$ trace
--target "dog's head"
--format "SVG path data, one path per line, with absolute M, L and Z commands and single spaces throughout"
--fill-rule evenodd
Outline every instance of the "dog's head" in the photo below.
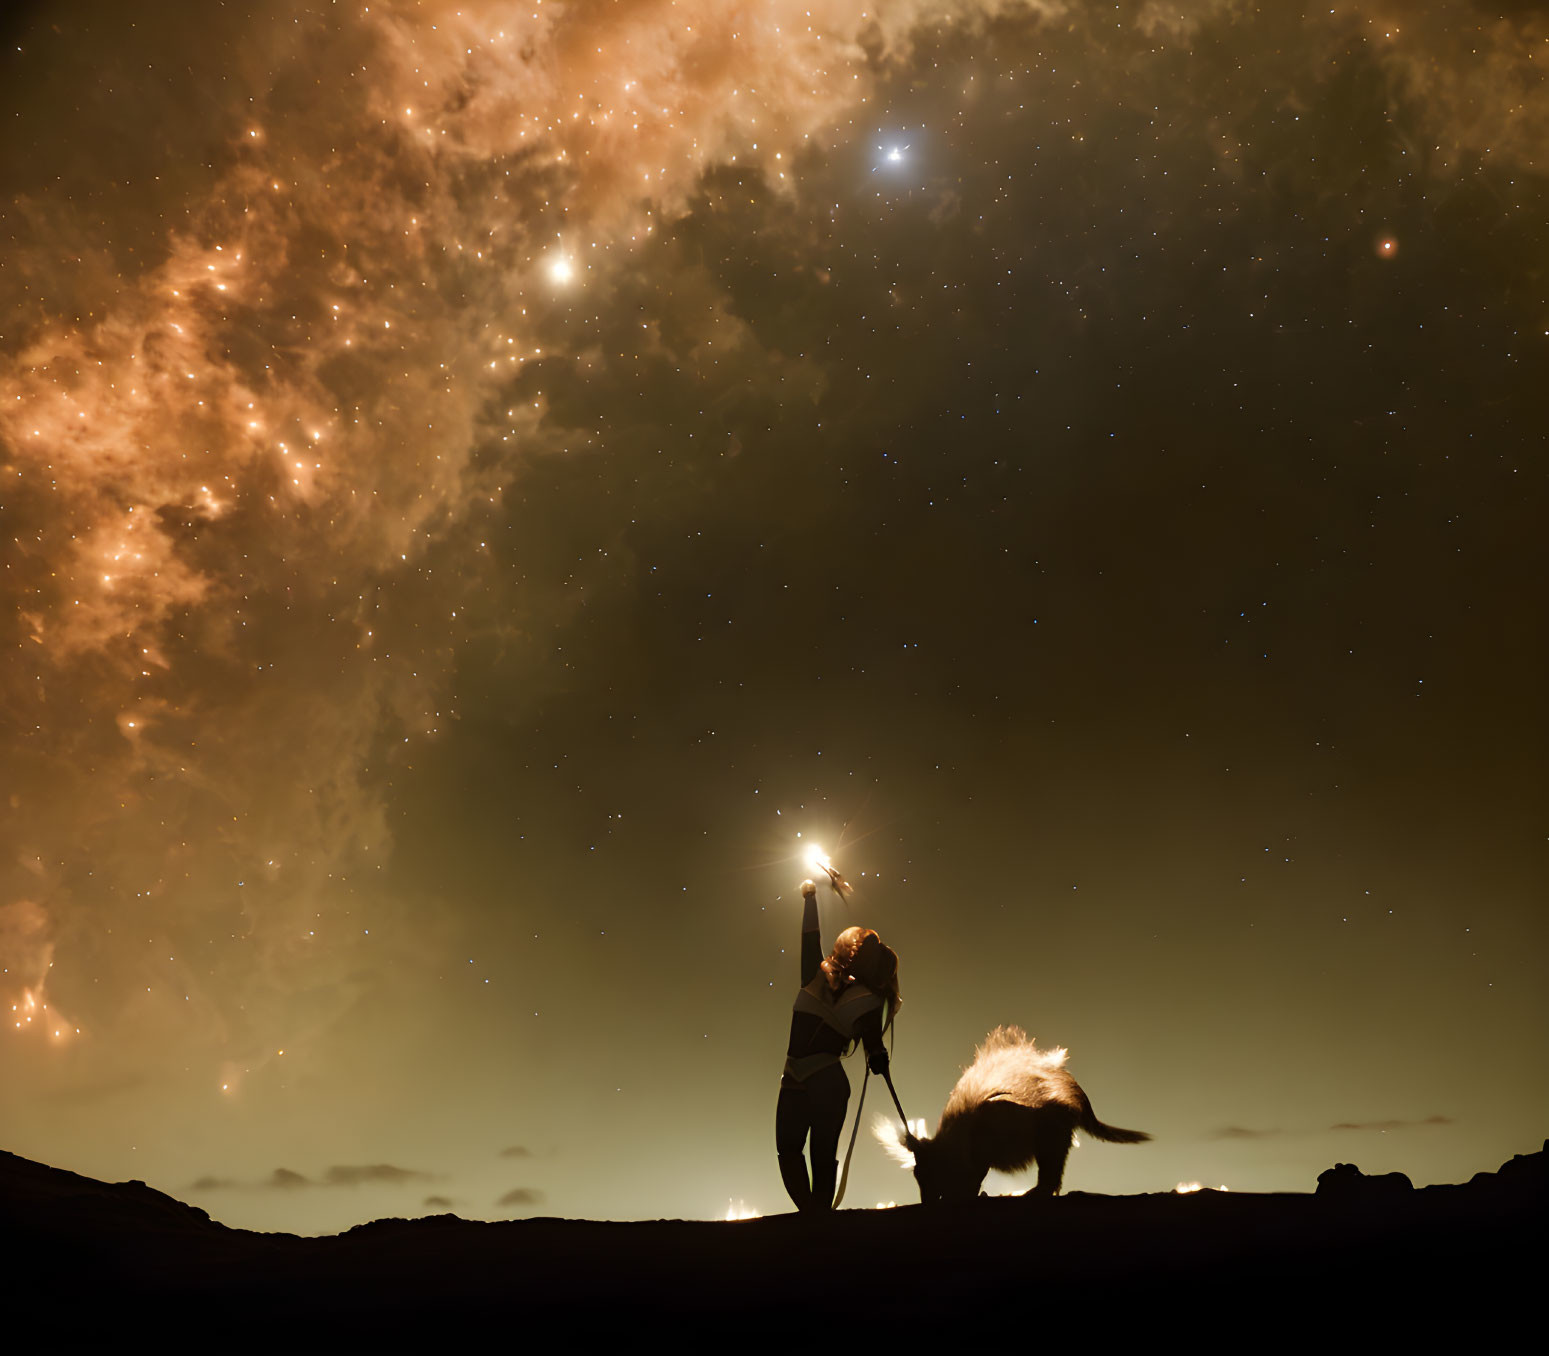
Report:
M 914 1173 L 924 1204 L 950 1204 L 971 1201 L 977 1197 L 985 1174 L 982 1170 L 977 1170 L 966 1153 L 957 1152 L 954 1145 L 937 1140 L 907 1136 L 906 1143 L 914 1157 Z
M 879 1117 L 873 1132 L 886 1151 L 901 1167 L 912 1168 L 924 1204 L 955 1203 L 973 1200 L 977 1195 L 985 1174 L 982 1170 L 976 1170 L 970 1158 L 953 1144 L 914 1133 L 897 1125 L 890 1118 Z

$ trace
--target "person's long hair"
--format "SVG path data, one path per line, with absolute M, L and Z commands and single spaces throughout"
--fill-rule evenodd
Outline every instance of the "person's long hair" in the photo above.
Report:
M 838 985 L 852 979 L 863 983 L 883 998 L 885 1009 L 883 1032 L 890 1033 L 898 1009 L 902 1004 L 898 975 L 899 965 L 897 953 L 883 943 L 877 933 L 869 928 L 851 927 L 839 934 L 832 953 L 822 966 Z

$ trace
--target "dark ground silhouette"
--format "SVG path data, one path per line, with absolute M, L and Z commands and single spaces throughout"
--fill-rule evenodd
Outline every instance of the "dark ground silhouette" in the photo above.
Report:
M 1229 1342 L 1255 1350 L 1314 1340 L 1339 1351 L 1354 1341 L 1469 1331 L 1476 1337 L 1538 1312 L 1545 1259 L 1546 1152 L 1536 1152 L 1459 1185 L 1410 1189 L 1400 1173 L 1368 1178 L 1346 1164 L 1327 1171 L 1310 1194 L 1191 1193 L 1114 1197 L 1076 1193 L 1048 1200 L 984 1199 L 966 1205 L 726 1222 L 463 1221 L 453 1216 L 375 1221 L 325 1239 L 237 1231 L 142 1183 L 107 1184 L 0 1152 L 0 1236 L 5 1239 L 6 1336 L 35 1330 L 58 1342 L 154 1332 L 158 1338 L 197 1337 L 213 1351 L 242 1347 L 469 1341 L 493 1325 L 512 1338 L 620 1338 L 638 1330 L 674 1334 L 685 1347 L 788 1345 L 813 1324 L 841 1323 L 869 1341 L 911 1351 L 924 1336 L 980 1346 L 995 1334 L 1016 1335 L 1028 1350 L 1052 1336 Z

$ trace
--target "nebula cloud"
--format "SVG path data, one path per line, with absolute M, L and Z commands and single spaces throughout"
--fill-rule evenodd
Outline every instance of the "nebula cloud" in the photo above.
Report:
M 533 621 L 520 599 L 491 610 L 488 532 L 529 465 L 579 444 L 579 421 L 550 407 L 550 376 L 602 362 L 594 325 L 616 284 L 662 261 L 654 246 L 718 166 L 755 173 L 780 201 L 800 198 L 800 164 L 817 149 L 875 135 L 868 102 L 929 31 L 1055 24 L 1089 33 L 1093 49 L 1114 55 L 1113 99 L 1155 100 L 1121 76 L 1159 46 L 1207 42 L 1255 21 L 1256 7 L 1227 0 L 1089 7 L 1067 3 L 841 3 L 836 0 L 388 2 L 277 8 L 233 36 L 227 68 L 192 72 L 162 116 L 209 108 L 210 159 L 195 175 L 144 145 L 122 233 L 41 187 L 16 199 L 0 362 L 0 456 L 7 530 L 0 954 L 7 1003 L 61 1001 L 84 1030 L 159 1031 L 185 1017 L 222 1087 L 356 1003 L 376 975 L 437 938 L 434 921 L 417 918 L 396 953 L 380 942 L 392 907 L 373 890 L 390 857 L 393 779 L 456 718 L 458 660 L 472 638 L 521 644 Z M 1549 132 L 1531 58 L 1545 31 L 1529 10 L 1493 19 L 1472 5 L 1369 5 L 1263 21 L 1318 26 L 1326 52 L 1365 42 L 1436 135 L 1413 154 L 1464 168 L 1472 157 L 1530 157 Z M 711 287 L 704 308 L 750 371 L 777 364 Z M 705 335 L 648 335 L 680 359 Z M 183 150 L 194 133 L 169 127 L 163 144 Z M 685 265 L 681 289 L 705 284 Z

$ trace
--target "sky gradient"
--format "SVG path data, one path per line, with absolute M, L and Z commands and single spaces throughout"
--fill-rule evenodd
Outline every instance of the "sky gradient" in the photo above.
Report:
M 0 1043 L 0 1147 L 99 1177 L 143 1179 L 237 1225 L 318 1233 L 380 1215 L 695 1217 L 786 1208 L 773 1155 L 773 1107 L 796 971 L 803 844 L 819 841 L 859 890 L 825 902 L 825 941 L 851 921 L 876 927 L 902 960 L 894 1077 L 910 1115 L 933 1120 L 984 1032 L 1007 1021 L 1060 1046 L 1104 1121 L 1151 1131 L 1154 1144 L 1076 1152 L 1067 1190 L 1305 1189 L 1335 1160 L 1450 1182 L 1537 1146 L 1548 1131 L 1544 384 L 1549 355 L 1548 23 L 1535 5 L 1150 3 L 390 3 L 29 5 L 7 20 L 0 63 L 0 641 L 0 989 L 14 1029 Z M 915 1200 L 914 1186 L 862 1138 L 849 1201 Z

